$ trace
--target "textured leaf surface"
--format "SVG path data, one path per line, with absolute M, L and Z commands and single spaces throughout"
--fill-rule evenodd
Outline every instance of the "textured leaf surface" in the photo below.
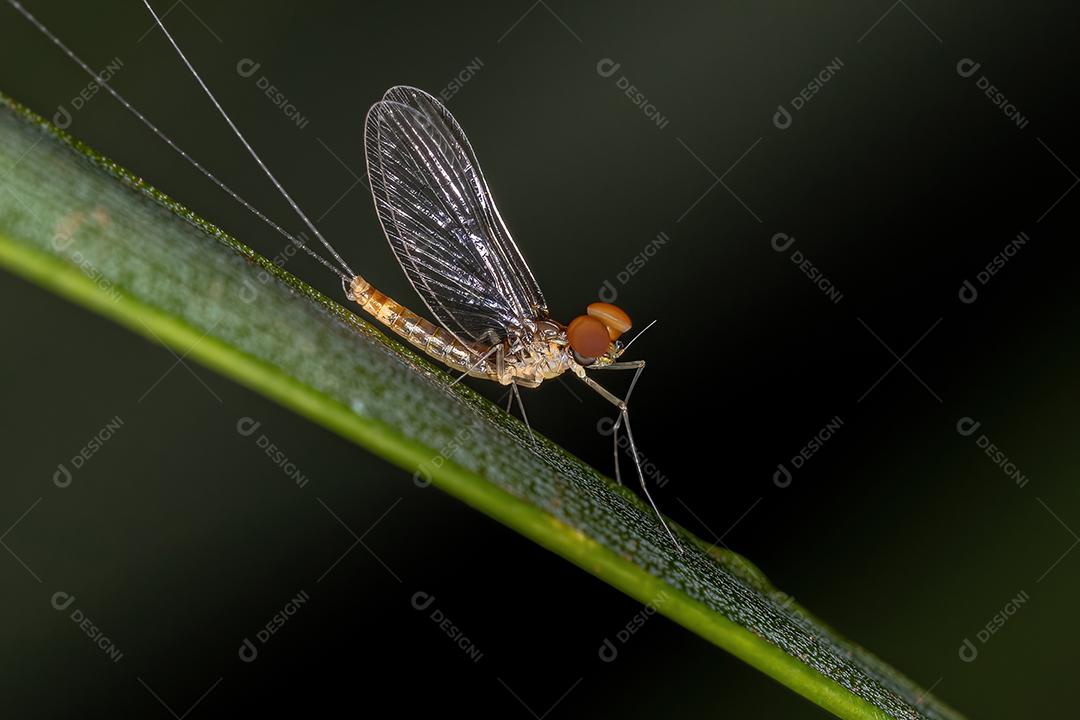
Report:
M 860 648 L 847 642 L 773 588 L 758 570 L 738 555 L 712 547 L 676 526 L 686 551 L 680 556 L 649 509 L 635 496 L 543 438 L 533 448 L 523 425 L 463 385 L 451 387 L 449 375 L 383 336 L 369 324 L 113 164 L 60 133 L 17 104 L 0 95 L 0 265 L 213 368 L 433 482 L 438 487 L 578 565 L 762 671 L 839 716 L 847 718 L 956 718 L 961 717 Z

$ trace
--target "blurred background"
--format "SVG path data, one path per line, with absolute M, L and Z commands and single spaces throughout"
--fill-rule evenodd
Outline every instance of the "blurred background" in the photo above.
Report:
M 636 435 L 658 474 L 657 502 L 676 521 L 751 558 L 784 592 L 972 718 L 1060 713 L 1080 700 L 1073 669 L 1080 531 L 1075 247 L 1080 152 L 1073 127 L 1076 7 L 1062 3 L 780 3 L 389 3 L 157 1 L 172 32 L 268 164 L 351 263 L 383 291 L 421 309 L 381 235 L 363 179 L 362 117 L 388 86 L 411 83 L 442 97 L 468 132 L 505 216 L 559 319 L 568 320 L 597 298 L 619 303 L 639 322 L 660 320 L 633 350 L 650 364 L 634 395 Z M 826 716 L 823 711 L 660 616 L 649 619 L 609 664 L 597 652 L 643 609 L 622 594 L 387 463 L 226 380 L 9 274 L 1 275 L 5 462 L 0 492 L 0 625 L 3 701 L 13 716 L 232 716 L 268 710 L 317 716 L 389 706 L 406 716 L 452 711 L 511 718 Z M 290 231 L 302 229 L 197 88 L 139 2 L 27 2 L 26 6 L 182 147 Z M 271 258 L 284 243 L 160 142 L 7 5 L 0 5 L 0 88 Z M 553 383 L 525 396 L 533 426 L 608 473 L 610 441 L 596 431 L 604 403 Z M 309 483 L 304 493 L 256 443 L 234 431 L 240 417 L 251 417 Z M 296 255 L 286 268 L 337 298 L 341 288 L 322 267 Z M 412 602 L 421 591 L 457 630 L 449 634 Z M 99 646 L 68 617 L 77 609 L 108 639 Z

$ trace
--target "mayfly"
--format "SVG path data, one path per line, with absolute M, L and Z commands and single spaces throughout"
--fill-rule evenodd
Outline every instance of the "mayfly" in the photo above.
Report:
M 370 109 L 365 119 L 364 138 L 368 179 L 379 221 L 403 272 L 439 325 L 432 323 L 381 292 L 349 267 L 278 181 L 233 122 L 148 2 L 143 1 L 156 23 L 207 96 L 264 173 L 334 260 L 327 259 L 274 223 L 191 158 L 106 83 L 15 0 L 7 0 L 148 127 L 232 197 L 341 278 L 347 297 L 411 345 L 465 376 L 489 379 L 509 388 L 510 402 L 516 399 L 525 424 L 531 434 L 519 387 L 532 388 L 569 372 L 615 407 L 619 416 L 613 425 L 615 473 L 619 483 L 619 429 L 624 429 L 642 489 L 672 541 L 680 546 L 650 496 L 630 424 L 628 401 L 646 364 L 644 360 L 620 361 L 630 344 L 620 339 L 633 325 L 627 313 L 611 303 L 589 303 L 584 313 L 564 325 L 551 317 L 541 290 L 497 208 L 468 138 L 450 112 L 433 95 L 409 86 L 392 87 Z M 619 398 L 587 374 L 595 370 L 627 370 L 633 373 L 626 396 Z

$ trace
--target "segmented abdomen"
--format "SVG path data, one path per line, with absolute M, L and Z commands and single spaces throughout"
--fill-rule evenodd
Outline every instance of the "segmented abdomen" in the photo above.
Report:
M 476 353 L 461 343 L 449 333 L 416 314 L 372 286 L 365 280 L 358 276 L 352 280 L 351 289 L 353 299 L 369 313 L 399 336 L 428 355 L 462 372 L 469 370 L 477 361 Z M 474 373 L 486 376 L 490 375 L 488 362 L 472 369 Z

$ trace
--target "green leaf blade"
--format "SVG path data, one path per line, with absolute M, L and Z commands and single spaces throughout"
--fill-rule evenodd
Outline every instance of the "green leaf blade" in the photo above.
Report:
M 957 718 L 961 717 L 864 651 L 842 639 L 773 588 L 757 569 L 736 554 L 713 548 L 677 527 L 686 553 L 678 554 L 649 508 L 636 497 L 542 437 L 534 449 L 523 426 L 465 386 L 452 386 L 446 373 L 380 334 L 375 328 L 112 163 L 55 130 L 16 103 L 0 98 L 0 265 L 201 362 L 396 463 L 657 610 L 842 718 Z

